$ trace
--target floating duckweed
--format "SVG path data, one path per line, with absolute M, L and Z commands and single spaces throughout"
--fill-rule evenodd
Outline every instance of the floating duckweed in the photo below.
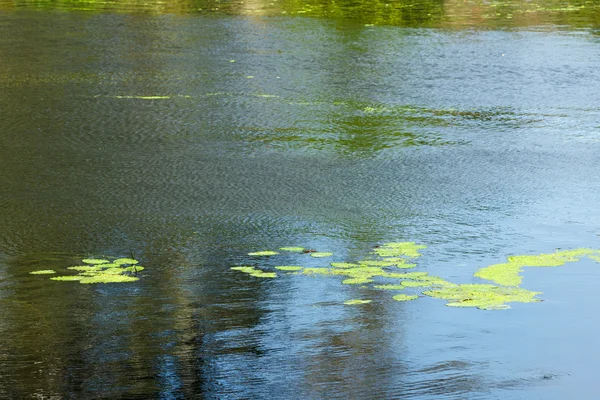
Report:
M 407 301 L 414 300 L 418 298 L 418 295 L 413 295 L 400 294 L 393 296 L 393 298 L 396 301 Z
M 435 286 L 432 282 L 426 281 L 404 281 L 400 284 L 403 286 L 408 287 L 426 287 Z
M 446 306 L 457 307 L 478 307 L 483 308 L 502 305 L 506 303 L 513 302 L 529 303 L 539 301 L 535 297 L 540 292 L 534 292 L 519 288 L 498 286 L 487 284 L 464 284 L 451 287 L 445 287 L 438 289 L 422 292 L 427 296 L 444 299 L 450 301 Z
M 277 266 L 274 268 L 283 271 L 298 271 L 303 269 L 303 267 L 299 266 Z
M 342 284 L 348 284 L 346 285 L 355 284 L 361 284 L 373 282 L 373 280 L 372 279 L 364 278 L 349 278 L 351 279 L 346 279 L 342 281 Z
M 89 272 L 90 271 L 96 271 L 101 270 L 101 268 L 97 266 L 74 266 L 70 267 L 67 267 L 67 269 L 72 270 L 85 272 L 85 271 Z
M 332 262 L 330 265 L 335 268 L 352 268 L 361 267 L 359 266 L 361 265 L 357 264 L 342 262 Z
M 101 274 L 93 276 L 87 277 L 83 277 L 79 282 L 83 284 L 102 283 L 114 283 L 131 282 L 139 280 L 139 278 L 125 275 Z
M 357 262 L 362 265 L 373 266 L 379 266 L 384 267 L 389 266 L 393 266 L 401 268 L 411 268 L 417 265 L 413 264 L 407 264 L 406 259 L 398 258 L 389 258 L 382 260 L 361 260 Z
M 79 275 L 72 275 L 70 276 L 62 276 L 54 277 L 50 278 L 50 280 L 57 281 L 79 281 L 84 278 L 85 278 L 85 276 Z
M 558 251 L 554 253 L 535 255 L 509 256 L 507 263 L 495 264 L 478 270 L 475 274 L 476 277 L 491 281 L 504 286 L 517 286 L 521 284 L 522 278 L 519 274 L 523 267 L 554 267 L 561 266 L 568 262 L 575 262 L 580 260 L 582 256 L 595 256 L 599 252 L 591 249 L 582 248 L 572 250 Z
M 400 257 L 402 256 L 410 258 L 416 258 L 422 255 L 417 251 L 427 247 L 423 245 L 418 245 L 413 242 L 389 242 L 391 243 L 386 243 L 379 247 L 373 251 L 380 256 L 385 257 Z
M 398 279 L 416 279 L 417 277 L 421 277 L 429 274 L 426 272 L 407 272 L 409 273 L 404 272 L 400 273 L 401 272 L 383 272 L 385 273 L 381 275 L 382 277 Z
M 251 276 L 259 278 L 273 278 L 277 277 L 276 273 L 270 272 L 265 272 L 257 268 L 245 266 L 241 266 L 237 267 L 231 267 L 232 270 L 237 270 L 248 274 Z
M 278 250 L 293 252 L 299 252 L 299 253 L 304 251 L 304 248 L 302 247 L 282 247 Z
M 334 275 L 333 270 L 334 272 L 334 270 L 326 268 L 306 268 L 301 272 L 304 274 L 313 275 L 311 274 L 322 275 Z
M 405 286 L 401 285 L 402 284 L 394 285 L 389 284 L 387 285 L 375 285 L 374 288 L 384 290 L 404 290 Z
M 310 256 L 317 258 L 322 258 L 329 257 L 333 255 L 333 253 L 329 252 L 313 252 L 309 254 L 312 255 Z
M 98 271 L 98 275 L 104 275 L 102 274 L 113 275 L 117 275 L 122 274 L 125 272 L 127 272 L 122 268 L 110 268 L 104 270 Z
M 346 305 L 352 305 L 367 304 L 372 302 L 372 300 L 354 299 L 350 300 L 348 300 L 343 303 Z
M 140 261 L 130 258 L 121 258 L 114 260 L 112 263 L 116 265 L 129 265 L 138 264 L 139 262 Z
M 35 275 L 51 274 L 55 274 L 57 272 L 53 270 L 36 270 L 38 271 L 33 271 L 29 273 Z
M 272 251 L 257 251 L 259 252 L 254 252 L 248 253 L 248 255 L 253 256 L 270 256 L 279 254 L 278 252 Z
M 109 263 L 109 260 L 103 259 L 95 259 L 91 258 L 93 259 L 84 259 L 81 261 L 87 264 L 100 264 Z
M 146 267 L 135 265 L 134 266 L 130 266 L 128 267 L 122 268 L 123 271 L 128 272 L 139 272 L 144 270 L 145 268 Z

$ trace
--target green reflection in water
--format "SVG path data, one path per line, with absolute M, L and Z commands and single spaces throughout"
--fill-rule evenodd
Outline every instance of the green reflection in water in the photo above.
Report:
M 413 260 L 421 256 L 420 250 L 427 247 L 413 242 L 391 242 L 375 247 L 369 258 L 352 263 L 346 262 L 332 262 L 329 267 L 316 267 L 304 268 L 300 266 L 274 266 L 275 270 L 294 271 L 294 275 L 300 274 L 308 276 L 340 276 L 344 277 L 341 283 L 347 285 L 366 285 L 382 279 L 393 279 L 400 282 L 389 284 L 374 283 L 370 288 L 385 291 L 424 288 L 423 295 L 448 300 L 447 307 L 470 307 L 485 310 L 502 310 L 510 308 L 506 303 L 528 303 L 540 301 L 536 296 L 542 293 L 528 290 L 518 287 L 522 279 L 519 275 L 523 267 L 552 267 L 561 266 L 568 262 L 576 262 L 585 256 L 600 263 L 600 250 L 584 248 L 560 251 L 547 254 L 510 256 L 507 263 L 495 264 L 477 271 L 474 276 L 492 281 L 497 284 L 456 284 L 439 277 L 430 275 L 426 272 L 393 272 L 389 268 L 402 268 L 406 265 L 407 260 Z M 273 278 L 277 275 L 251 266 L 240 266 L 231 268 L 256 277 Z M 404 301 L 417 299 L 419 296 L 415 294 L 400 294 L 393 296 L 393 300 Z M 366 300 L 348 300 L 343 304 L 360 304 Z M 380 257 L 376 260 L 373 256 Z
M 518 0 L 476 0 L 468 2 L 456 0 L 404 0 L 392 2 L 384 0 L 364 0 L 360 1 L 346 0 L 333 1 L 329 0 L 248 0 L 236 2 L 223 2 L 219 0 L 182 0 L 174 2 L 130 0 L 1 0 L 0 10 L 9 10 L 26 8 L 40 10 L 69 10 L 73 11 L 166 14 L 219 14 L 242 15 L 255 17 L 264 16 L 283 16 L 324 18 L 364 25 L 366 29 L 378 25 L 461 28 L 468 27 L 538 26 L 544 24 L 567 25 L 588 25 L 596 23 L 600 20 L 600 3 L 592 0 L 534 0 L 525 2 Z

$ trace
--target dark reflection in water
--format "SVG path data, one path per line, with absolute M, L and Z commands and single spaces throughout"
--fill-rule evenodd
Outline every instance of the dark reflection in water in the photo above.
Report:
M 444 308 L 443 303 L 426 297 L 407 304 L 394 302 L 387 293 L 341 284 L 339 279 L 286 275 L 274 280 L 257 280 L 229 268 L 253 262 L 246 253 L 293 244 L 335 252 L 334 261 L 362 258 L 378 242 L 409 239 L 429 245 L 417 268 L 457 282 L 475 282 L 472 273 L 481 266 L 502 261 L 509 254 L 550 252 L 557 247 L 598 247 L 598 173 L 600 53 L 595 3 L 538 1 L 526 3 L 374 2 L 15 2 L 0 1 L 0 360 L 0 398 L 413 398 L 484 399 L 589 397 L 596 364 L 593 283 L 599 278 L 592 262 L 526 273 L 527 288 L 544 292 L 545 303 L 517 306 L 508 312 L 492 313 Z M 28 273 L 40 269 L 65 270 L 89 256 L 128 257 L 132 254 L 146 267 L 136 283 L 95 285 L 51 281 Z M 346 307 L 344 300 L 369 297 L 373 303 Z

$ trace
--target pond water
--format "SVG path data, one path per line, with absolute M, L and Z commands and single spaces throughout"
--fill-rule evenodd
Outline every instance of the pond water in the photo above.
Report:
M 596 284 L 600 274 L 596 261 L 586 258 L 560 267 L 524 269 L 522 287 L 540 293 L 541 303 L 515 304 L 507 311 L 446 307 L 446 301 L 421 295 L 422 288 L 408 288 L 402 292 L 422 296 L 414 301 L 394 302 L 391 293 L 366 285 L 342 285 L 343 277 L 279 273 L 277 279 L 261 279 L 230 268 L 246 264 L 274 272 L 273 265 L 328 266 L 330 262 L 357 261 L 385 242 L 414 242 L 425 245 L 414 269 L 457 283 L 490 283 L 473 276 L 479 268 L 503 262 L 511 255 L 551 253 L 557 249 L 600 248 L 600 13 L 596 3 L 580 1 L 482 2 L 281 1 L 111 2 L 29 2 L 0 0 L 0 398 L 118 398 L 312 399 L 325 398 L 516 399 L 594 398 L 599 360 Z M 61 272 L 89 257 L 135 257 L 145 268 L 135 282 L 82 285 L 76 282 L 58 282 L 29 272 L 50 269 Z M 287 253 L 267 258 L 248 256 L 249 252 L 278 249 L 287 245 L 334 253 L 323 260 L 304 253 Z M 350 299 L 370 299 L 368 304 L 344 305 Z

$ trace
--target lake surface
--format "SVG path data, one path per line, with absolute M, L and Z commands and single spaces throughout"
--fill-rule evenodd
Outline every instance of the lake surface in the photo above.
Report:
M 11 399 L 116 398 L 313 399 L 555 399 L 596 397 L 600 359 L 597 284 L 600 278 L 599 264 L 587 259 L 556 268 L 525 269 L 523 287 L 540 292 L 541 303 L 515 304 L 504 312 L 446 307 L 445 301 L 424 296 L 411 302 L 394 302 L 389 292 L 341 283 L 341 278 L 281 274 L 277 279 L 258 279 L 230 268 L 237 265 L 319 265 L 362 258 L 384 242 L 412 241 L 425 245 L 415 269 L 458 283 L 483 283 L 473 272 L 517 254 L 536 254 L 581 247 L 600 248 L 600 13 L 595 2 L 365 2 L 122 2 L 23 2 L 0 0 L 0 397 Z M 87 257 L 136 257 L 145 268 L 138 282 L 88 285 L 54 281 L 28 272 L 45 269 L 65 270 Z M 331 258 L 316 259 L 307 254 L 281 255 L 281 261 L 251 257 L 248 252 L 297 246 L 335 253 Z M 346 306 L 344 300 L 371 299 L 369 304 Z

